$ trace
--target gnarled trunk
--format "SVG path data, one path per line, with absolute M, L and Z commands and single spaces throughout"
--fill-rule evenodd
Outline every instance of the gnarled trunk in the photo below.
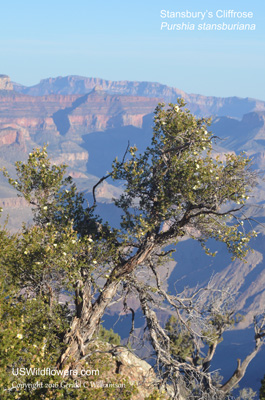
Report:
M 76 305 L 76 315 L 73 321 L 69 332 L 66 334 L 65 339 L 66 348 L 61 355 L 57 364 L 58 368 L 68 370 L 85 356 L 86 352 L 86 348 L 89 342 L 92 338 L 103 316 L 105 311 L 115 296 L 121 280 L 122 279 L 130 274 L 137 266 L 146 260 L 154 249 L 154 243 L 151 241 L 138 250 L 130 259 L 114 268 L 102 291 L 96 301 L 92 305 L 91 298 L 91 287 L 88 283 L 83 286 L 80 282 L 77 288 L 78 295 L 81 299 L 80 303 Z

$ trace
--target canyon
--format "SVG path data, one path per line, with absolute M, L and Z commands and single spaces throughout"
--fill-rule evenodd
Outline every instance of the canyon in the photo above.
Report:
M 64 162 L 68 165 L 68 172 L 74 179 L 79 190 L 84 192 L 88 201 L 91 201 L 91 189 L 98 179 L 111 169 L 111 163 L 116 156 L 121 160 L 129 141 L 142 152 L 148 144 L 152 135 L 153 113 L 158 102 L 174 102 L 180 97 L 184 98 L 190 111 L 198 116 L 212 117 L 212 124 L 210 130 L 221 139 L 214 145 L 216 152 L 222 153 L 232 152 L 239 153 L 243 151 L 253 159 L 253 167 L 259 172 L 260 182 L 249 201 L 246 216 L 251 218 L 251 224 L 259 234 L 257 239 L 252 241 L 253 253 L 249 253 L 245 263 L 238 261 L 232 262 L 223 246 L 214 244 L 219 253 L 214 259 L 204 255 L 198 243 L 191 240 L 184 240 L 179 243 L 172 263 L 168 267 L 168 289 L 181 291 L 187 285 L 192 288 L 205 285 L 210 280 L 219 288 L 226 286 L 237 295 L 237 308 L 245 317 L 236 328 L 240 331 L 251 326 L 254 315 L 264 310 L 265 290 L 264 248 L 265 194 L 264 172 L 265 168 L 265 102 L 260 100 L 234 97 L 227 98 L 209 97 L 196 94 L 187 94 L 181 90 L 157 83 L 147 82 L 111 81 L 102 79 L 73 76 L 43 79 L 39 84 L 29 87 L 12 82 L 8 76 L 0 74 L 0 164 L 5 167 L 14 175 L 14 162 L 18 160 L 26 161 L 28 154 L 33 148 L 47 143 L 51 159 L 58 164 Z M 23 199 L 19 198 L 1 174 L 0 179 L 0 207 L 4 208 L 3 219 L 9 214 L 9 228 L 15 232 L 25 218 L 30 221 L 30 209 Z M 109 180 L 98 189 L 97 195 L 104 218 L 115 224 L 119 217 L 112 203 L 112 197 L 118 197 L 123 187 L 113 185 Z

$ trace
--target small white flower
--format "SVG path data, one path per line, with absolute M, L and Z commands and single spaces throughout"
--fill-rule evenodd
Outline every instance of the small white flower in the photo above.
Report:
M 57 247 L 57 244 L 55 243 L 52 245 L 55 247 Z
M 23 335 L 19 333 L 16 335 L 17 338 L 21 340 L 23 337 Z
M 75 244 L 76 242 L 76 240 L 72 240 L 72 244 Z
M 97 264 L 97 261 L 95 260 L 93 260 L 93 264 Z
M 89 242 L 93 242 L 93 241 L 90 237 L 88 240 Z

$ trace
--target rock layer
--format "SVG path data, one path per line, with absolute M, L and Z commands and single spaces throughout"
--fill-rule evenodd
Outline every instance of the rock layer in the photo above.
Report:
M 152 98 L 162 98 L 167 102 L 174 102 L 180 97 L 185 99 L 190 110 L 197 115 L 229 115 L 233 117 L 242 118 L 243 114 L 253 111 L 260 111 L 265 110 L 265 102 L 249 98 L 230 97 L 224 98 L 194 94 L 189 94 L 179 89 L 155 82 L 119 81 L 114 81 L 97 78 L 91 78 L 79 76 L 67 76 L 65 77 L 60 77 L 44 79 L 39 84 L 29 87 L 24 87 L 19 85 L 15 86 L 17 91 L 34 96 L 40 96 L 52 94 L 85 94 L 91 91 L 96 87 L 110 94 L 147 97 Z

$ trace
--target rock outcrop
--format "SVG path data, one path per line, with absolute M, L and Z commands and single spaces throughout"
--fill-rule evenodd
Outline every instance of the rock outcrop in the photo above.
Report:
M 11 90 L 11 91 L 13 90 L 13 86 L 11 82 L 9 77 L 6 75 L 0 75 L 0 90 Z
M 18 126 L 14 124 L 13 124 L 0 125 L 0 147 L 5 146 L 15 145 L 19 146 L 22 151 L 26 151 L 26 143 L 29 139 L 29 135 L 27 130 Z
M 158 382 L 157 377 L 151 365 L 138 357 L 131 351 L 125 347 L 121 346 L 114 346 L 104 342 L 96 341 L 91 343 L 88 349 L 97 359 L 101 360 L 101 358 L 105 356 L 104 365 L 107 369 L 101 373 L 98 381 L 94 381 L 93 387 L 103 387 L 107 383 L 114 380 L 121 381 L 124 379 L 131 385 L 136 386 L 137 392 L 131 396 L 131 400 L 143 400 L 158 390 Z M 164 395 L 164 400 L 171 398 L 167 393 L 172 393 L 171 387 L 167 386 L 167 390 L 163 389 L 161 391 Z M 178 400 L 184 400 L 183 396 Z
M 0 207 L 4 209 L 8 208 L 11 209 L 24 209 L 25 207 L 29 207 L 29 205 L 25 199 L 20 197 L 11 197 L 9 198 L 1 198 L 0 201 Z

